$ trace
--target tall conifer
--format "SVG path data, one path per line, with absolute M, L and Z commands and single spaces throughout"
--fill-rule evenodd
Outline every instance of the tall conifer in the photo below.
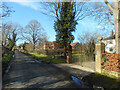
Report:
M 60 13 L 59 18 L 59 19 L 55 21 L 54 25 L 54 29 L 55 29 L 57 36 L 56 34 L 56 39 L 59 44 L 63 46 L 64 46 L 64 56 L 66 57 L 67 48 L 72 41 L 74 40 L 74 36 L 72 35 L 72 31 L 73 33 L 76 29 L 77 21 L 75 19 L 75 12 L 76 14 L 74 7 L 75 7 L 75 3 L 73 2 L 63 2 L 61 7 L 60 10 L 59 15 Z

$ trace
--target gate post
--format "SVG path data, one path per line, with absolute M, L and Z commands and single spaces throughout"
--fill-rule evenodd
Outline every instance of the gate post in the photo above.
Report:
M 95 59 L 95 70 L 96 72 L 101 73 L 102 71 L 101 65 L 102 57 L 102 52 L 101 47 L 102 49 L 102 42 L 101 44 L 102 37 L 100 35 L 98 38 L 99 42 L 96 43 L 95 48 L 96 52 Z

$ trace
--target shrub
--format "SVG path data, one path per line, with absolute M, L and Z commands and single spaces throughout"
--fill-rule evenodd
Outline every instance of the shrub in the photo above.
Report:
M 13 52 L 14 51 L 9 51 L 9 52 L 5 54 L 2 58 L 2 66 L 3 74 L 8 66 L 8 64 L 12 58 Z
M 36 52 L 39 54 L 41 54 L 46 55 L 46 51 L 44 49 L 40 49 L 40 50 Z

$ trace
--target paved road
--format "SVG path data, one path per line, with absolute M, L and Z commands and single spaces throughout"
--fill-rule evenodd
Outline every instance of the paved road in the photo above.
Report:
M 39 64 L 37 63 L 31 58 L 20 52 L 16 50 L 15 53 L 15 58 L 11 66 L 10 70 L 6 76 L 3 81 L 3 88 L 75 88 L 77 87 L 71 79 L 63 72 L 54 67 L 49 64 L 41 64 L 43 63 Z

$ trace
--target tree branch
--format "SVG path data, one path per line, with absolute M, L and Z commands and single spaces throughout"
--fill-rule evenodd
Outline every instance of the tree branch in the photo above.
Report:
M 106 13 L 108 21 L 113 25 L 114 25 L 114 23 L 110 21 L 109 15 L 107 14 Z
M 56 5 L 55 8 L 55 9 L 57 20 L 59 19 L 58 16 L 58 10 L 59 2 L 57 7 Z
M 106 0 L 104 0 L 105 3 L 109 8 L 113 13 L 113 8 L 110 3 Z

